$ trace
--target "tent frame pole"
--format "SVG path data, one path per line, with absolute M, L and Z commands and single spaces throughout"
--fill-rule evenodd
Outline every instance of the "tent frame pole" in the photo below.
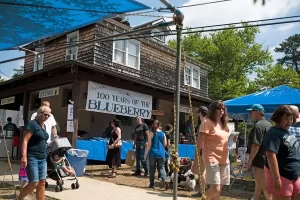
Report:
M 175 150 L 178 150 L 179 134 L 179 117 L 180 97 L 180 91 L 181 83 L 180 85 L 181 75 L 181 45 L 182 29 L 184 16 L 182 12 L 175 7 L 170 4 L 167 0 L 161 0 L 162 3 L 166 5 L 168 9 L 172 11 L 174 14 L 174 20 L 176 24 L 177 38 L 176 48 L 177 52 L 176 57 L 176 96 L 175 108 L 176 110 L 175 116 L 176 114 L 175 141 Z M 173 189 L 173 200 L 177 200 L 178 177 L 178 172 L 174 169 Z

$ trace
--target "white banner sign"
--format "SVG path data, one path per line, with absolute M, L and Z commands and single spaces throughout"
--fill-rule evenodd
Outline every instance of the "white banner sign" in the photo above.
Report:
M 15 102 L 15 96 L 11 97 L 9 97 L 7 98 L 1 99 L 1 105 L 3 105 L 10 104 Z
M 68 113 L 67 120 L 73 120 L 73 104 L 68 104 Z
M 74 126 L 73 121 L 67 121 L 67 132 L 74 132 Z
M 126 90 L 108 86 L 92 82 L 88 82 L 88 93 L 86 105 L 86 110 L 89 111 L 99 112 L 118 115 L 134 117 L 139 116 L 145 119 L 150 119 L 152 114 L 152 96 L 142 94 Z
M 52 88 L 40 91 L 39 92 L 39 98 L 49 97 L 51 96 L 55 96 L 59 94 L 59 87 L 55 87 L 57 88 Z

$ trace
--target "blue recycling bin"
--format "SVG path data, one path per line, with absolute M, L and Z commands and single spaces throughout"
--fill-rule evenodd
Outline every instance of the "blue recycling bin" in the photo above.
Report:
M 71 166 L 74 168 L 76 175 L 77 176 L 79 177 L 84 175 L 86 166 L 87 164 L 87 157 L 89 152 L 87 150 L 75 149 L 71 149 L 67 151 L 67 158 Z

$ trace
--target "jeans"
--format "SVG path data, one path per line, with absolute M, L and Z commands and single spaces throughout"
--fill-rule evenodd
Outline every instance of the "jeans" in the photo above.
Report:
M 156 167 L 158 168 L 158 172 L 160 175 L 160 177 L 164 183 L 166 180 L 166 173 L 164 167 L 165 163 L 165 159 L 163 158 L 155 158 L 151 156 L 149 156 L 150 170 L 150 187 L 152 187 L 154 186 L 154 182 L 155 176 Z
M 27 160 L 27 165 L 26 170 L 27 176 L 29 180 L 30 183 L 36 183 L 40 181 L 40 180 L 44 180 L 46 179 L 47 171 L 47 165 L 46 158 L 42 159 L 37 159 L 33 157 L 28 157 Z
M 140 173 L 141 171 L 141 164 L 144 169 L 145 173 L 148 173 L 149 170 L 148 169 L 147 160 L 145 158 L 145 142 L 141 142 L 137 141 L 136 146 L 136 172 Z

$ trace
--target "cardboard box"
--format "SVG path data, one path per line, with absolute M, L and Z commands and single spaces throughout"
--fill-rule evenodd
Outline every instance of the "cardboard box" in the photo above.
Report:
M 125 164 L 129 166 L 135 166 L 136 156 L 136 155 L 135 151 L 129 150 L 128 150 L 126 158 L 126 160 Z

